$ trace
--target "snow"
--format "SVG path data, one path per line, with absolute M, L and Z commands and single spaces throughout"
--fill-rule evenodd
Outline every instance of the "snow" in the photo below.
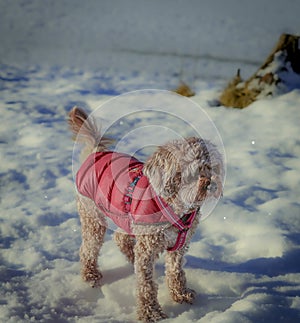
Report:
M 243 77 L 254 73 L 276 42 L 282 32 L 298 33 L 300 29 L 298 1 L 236 1 L 172 1 L 62 1 L 0 1 L 0 78 L 2 122 L 0 129 L 0 202 L 1 206 L 0 225 L 0 322 L 135 322 L 135 278 L 132 266 L 127 263 L 108 234 L 99 262 L 103 272 L 103 287 L 94 290 L 81 280 L 78 252 L 81 243 L 80 225 L 75 208 L 73 174 L 73 144 L 66 123 L 66 114 L 75 105 L 84 107 L 102 119 L 103 127 L 119 138 L 118 147 L 135 153 L 143 159 L 152 151 L 154 145 L 163 142 L 166 138 L 186 135 L 192 130 L 183 120 L 203 126 L 210 118 L 217 128 L 226 151 L 227 169 L 224 196 L 209 217 L 202 221 L 187 253 L 185 266 L 188 283 L 198 292 L 194 306 L 176 304 L 171 301 L 165 284 L 163 259 L 159 260 L 156 270 L 160 301 L 169 318 L 166 322 L 293 322 L 300 321 L 300 278 L 299 271 L 300 235 L 299 198 L 300 164 L 299 115 L 300 91 L 296 89 L 282 96 L 259 100 L 243 110 L 226 109 L 213 104 L 227 81 L 241 68 Z M 125 116 L 126 108 L 118 109 L 119 94 L 145 89 L 170 90 L 177 86 L 181 80 L 188 82 L 196 93 L 184 110 L 176 105 L 171 112 L 179 118 L 170 117 L 170 110 L 161 114 L 135 112 Z

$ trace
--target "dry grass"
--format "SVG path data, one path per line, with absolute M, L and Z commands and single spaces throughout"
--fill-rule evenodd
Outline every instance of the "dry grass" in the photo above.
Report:
M 191 97 L 195 95 L 195 92 L 191 90 L 191 89 L 186 83 L 182 82 L 180 82 L 180 85 L 174 90 L 172 91 L 183 96 L 187 97 Z
M 221 94 L 219 99 L 221 104 L 227 107 L 244 108 L 254 102 L 261 93 L 265 95 L 273 95 L 273 92 L 265 89 L 271 88 L 270 85 L 276 85 L 282 81 L 278 75 L 279 69 L 284 69 L 286 64 L 290 64 L 294 72 L 300 74 L 300 51 L 298 47 L 298 42 L 300 41 L 300 37 L 286 34 L 282 34 L 279 39 L 275 47 L 265 61 L 255 73 L 247 80 L 243 81 L 240 75 L 240 71 L 238 70 L 237 75 L 230 81 Z M 275 57 L 279 52 L 284 58 L 282 61 L 282 66 L 275 68 L 270 72 L 270 64 L 274 61 Z

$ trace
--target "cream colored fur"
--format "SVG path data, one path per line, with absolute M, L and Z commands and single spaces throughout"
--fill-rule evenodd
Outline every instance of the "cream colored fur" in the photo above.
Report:
M 221 156 L 213 144 L 198 138 L 193 137 L 185 139 L 172 141 L 158 148 L 145 164 L 143 171 L 148 178 L 156 193 L 163 197 L 179 216 L 199 209 L 205 199 L 211 195 L 217 197 L 222 194 L 222 186 L 223 166 Z M 137 318 L 145 322 L 155 322 L 167 317 L 158 301 L 157 296 L 158 287 L 154 279 L 154 271 L 155 261 L 167 248 L 175 246 L 178 230 L 172 225 L 133 225 L 133 232 L 135 238 L 119 231 L 114 233 L 114 240 L 129 261 L 134 264 L 136 276 Z M 77 201 L 82 228 L 82 244 L 80 250 L 80 258 L 82 265 L 82 278 L 94 287 L 100 286 L 102 275 L 98 267 L 98 258 L 100 249 L 103 243 L 107 225 L 106 218 L 90 199 L 79 195 Z M 187 287 L 186 277 L 183 268 L 183 259 L 200 220 L 200 212 L 197 212 L 197 216 L 188 234 L 184 247 L 177 251 L 165 253 L 166 268 L 166 281 L 172 298 L 175 302 L 192 304 L 195 297 L 195 292 Z M 75 136 L 79 139 L 86 142 L 89 150 L 104 151 L 109 141 L 101 136 L 94 120 L 88 117 L 84 111 L 76 107 L 69 113 L 69 125 Z

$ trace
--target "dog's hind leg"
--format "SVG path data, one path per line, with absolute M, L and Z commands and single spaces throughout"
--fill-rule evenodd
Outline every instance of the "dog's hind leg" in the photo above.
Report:
M 100 286 L 100 282 L 102 275 L 98 268 L 98 258 L 100 249 L 104 241 L 105 231 L 106 233 L 106 227 L 102 221 L 101 222 L 102 215 L 91 200 L 83 198 L 78 199 L 78 210 L 80 217 L 82 232 L 82 242 L 80 250 L 80 259 L 82 266 L 81 272 L 83 280 L 84 280 L 90 283 L 92 287 L 96 287 Z
M 135 239 L 134 237 L 123 232 L 116 231 L 114 234 L 114 239 L 116 243 L 121 251 L 126 257 L 129 262 L 133 264 L 134 262 L 134 251 Z

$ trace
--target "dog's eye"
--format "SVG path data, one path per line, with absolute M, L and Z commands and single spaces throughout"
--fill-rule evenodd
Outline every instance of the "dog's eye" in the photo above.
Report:
M 200 171 L 198 175 L 200 178 L 203 178 L 208 176 L 208 172 L 202 171 Z

